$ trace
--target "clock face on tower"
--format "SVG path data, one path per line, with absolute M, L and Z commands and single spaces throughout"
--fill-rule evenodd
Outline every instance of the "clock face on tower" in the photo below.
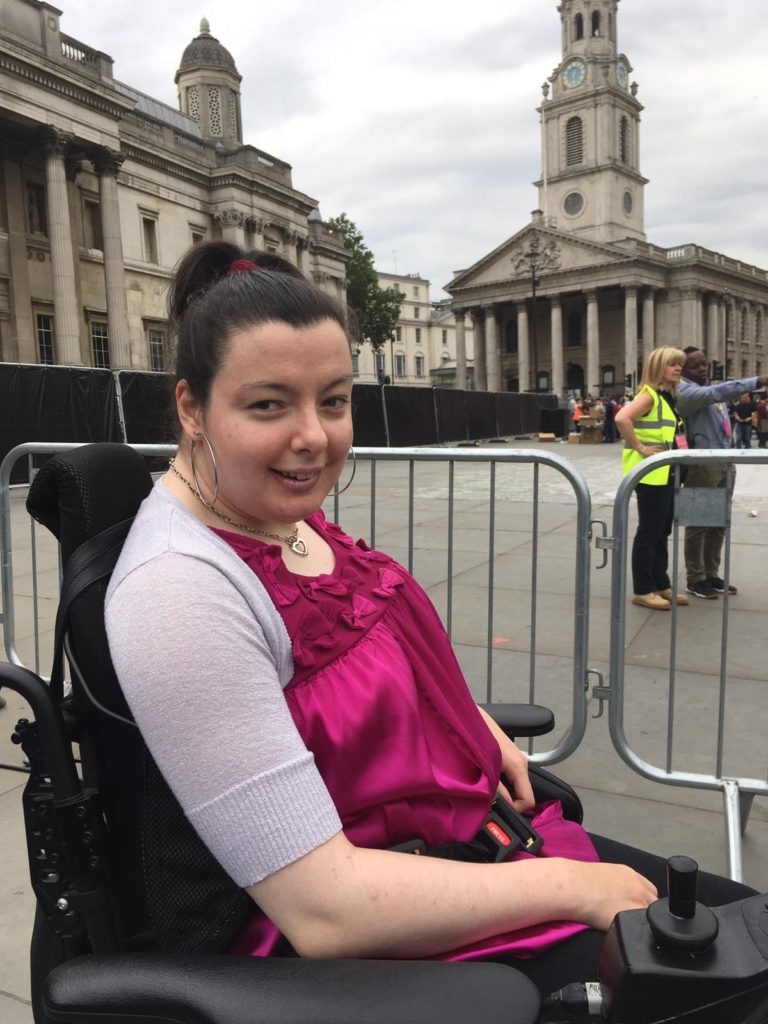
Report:
M 626 64 L 622 61 L 618 61 L 616 68 L 616 75 L 618 83 L 622 88 L 626 88 L 628 79 L 628 72 Z
M 575 87 L 582 84 L 586 75 L 586 67 L 582 60 L 573 60 L 567 64 L 563 72 L 563 80 L 566 87 Z

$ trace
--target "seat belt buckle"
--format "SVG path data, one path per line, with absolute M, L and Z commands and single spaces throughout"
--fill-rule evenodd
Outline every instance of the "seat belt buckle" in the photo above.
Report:
M 543 838 L 533 827 L 529 819 L 515 810 L 503 797 L 497 797 L 493 803 L 486 828 L 492 823 L 501 826 L 507 835 L 514 837 L 514 842 L 506 844 L 501 859 L 513 850 L 519 848 L 528 853 L 534 855 L 539 852 L 544 842 Z

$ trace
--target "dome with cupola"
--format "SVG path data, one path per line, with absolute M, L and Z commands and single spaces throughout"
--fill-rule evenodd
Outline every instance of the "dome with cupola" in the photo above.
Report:
M 203 18 L 200 24 L 200 32 L 185 48 L 176 77 L 177 82 L 180 74 L 193 70 L 205 68 L 214 68 L 228 71 L 240 77 L 236 67 L 234 59 L 228 50 L 211 34 L 210 25 L 207 19 Z

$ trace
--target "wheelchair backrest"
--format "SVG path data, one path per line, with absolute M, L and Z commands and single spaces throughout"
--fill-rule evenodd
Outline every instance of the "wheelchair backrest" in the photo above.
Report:
M 72 697 L 60 695 L 62 709 L 70 721 L 72 738 L 79 744 L 84 785 L 99 790 L 106 828 L 117 931 L 121 948 L 222 951 L 228 947 L 254 906 L 223 872 L 193 830 L 159 772 L 133 722 L 111 662 L 104 623 L 104 601 L 107 585 L 132 519 L 153 485 L 144 458 L 128 446 L 105 443 L 85 446 L 53 458 L 42 467 L 30 488 L 27 504 L 31 516 L 50 529 L 60 542 L 64 574 L 57 628 L 62 631 L 72 678 Z

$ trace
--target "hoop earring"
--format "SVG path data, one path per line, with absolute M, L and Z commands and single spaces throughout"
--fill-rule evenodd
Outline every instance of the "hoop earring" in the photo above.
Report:
M 219 486 L 218 471 L 215 456 L 210 441 L 204 433 L 198 432 L 195 436 L 202 438 L 207 448 L 212 463 L 214 478 L 214 492 L 213 497 L 210 502 L 206 501 L 202 494 L 198 480 L 195 465 L 195 453 L 196 441 L 193 439 L 190 451 L 190 463 L 193 482 L 196 495 L 203 505 L 212 510 L 218 497 Z
M 349 480 L 344 487 L 336 490 L 336 495 L 346 492 L 350 487 L 354 479 L 356 471 L 356 456 L 354 447 L 350 447 L 350 452 L 352 456 L 353 466 L 352 473 Z

